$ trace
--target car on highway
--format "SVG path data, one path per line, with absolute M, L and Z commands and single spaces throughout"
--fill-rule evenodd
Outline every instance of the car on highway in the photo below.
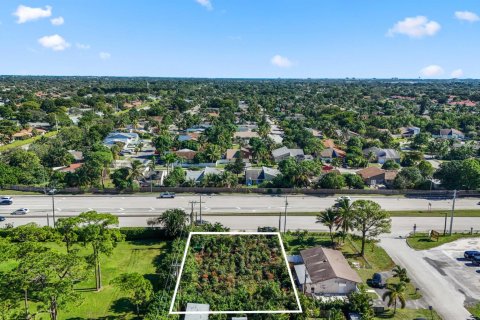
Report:
M 162 192 L 159 197 L 162 198 L 175 198 L 176 194 L 175 196 L 175 193 L 171 192 Z
M 351 201 L 351 197 L 347 196 L 342 196 L 338 197 L 336 201 L 340 201 L 345 200 Z
M 372 278 L 371 281 L 371 286 L 377 288 L 384 288 L 385 286 L 384 280 L 381 274 L 379 273 L 374 273 Z
M 464 258 L 470 260 L 472 260 L 474 256 L 476 256 L 480 255 L 480 251 L 474 250 L 469 250 L 464 252 Z
M 18 209 L 11 213 L 13 215 L 24 215 L 28 213 L 29 211 L 29 209 L 27 208 L 21 208 L 19 209 Z
M 474 256 L 473 256 L 471 260 L 473 265 L 478 266 L 480 266 L 480 255 L 476 255 Z
M 3 216 L 0 216 L 0 222 L 4 221 L 7 219 Z
M 8 196 L 4 196 L 0 197 L 0 205 L 10 205 L 14 202 L 13 201 L 12 197 Z

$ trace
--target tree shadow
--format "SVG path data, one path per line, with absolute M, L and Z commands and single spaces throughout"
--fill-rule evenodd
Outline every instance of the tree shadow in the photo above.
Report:
M 135 312 L 135 307 L 130 301 L 128 298 L 123 297 L 116 300 L 112 303 L 110 307 L 110 311 L 117 313 L 117 314 Z
M 96 291 L 96 288 L 94 287 L 90 288 L 76 288 L 75 291 L 82 292 L 92 292 Z

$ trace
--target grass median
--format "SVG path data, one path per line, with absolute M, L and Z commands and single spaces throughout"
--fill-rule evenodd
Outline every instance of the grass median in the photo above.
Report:
M 440 235 L 438 239 L 433 239 L 429 237 L 428 233 L 418 233 L 414 236 L 410 236 L 407 238 L 407 242 L 410 247 L 416 250 L 426 250 L 434 248 L 460 239 L 480 237 L 480 233 L 454 233 L 451 235 Z

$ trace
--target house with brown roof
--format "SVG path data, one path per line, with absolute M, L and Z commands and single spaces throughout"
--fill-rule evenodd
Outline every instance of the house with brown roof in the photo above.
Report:
M 175 151 L 175 153 L 178 157 L 183 159 L 188 162 L 193 161 L 197 152 L 197 151 L 192 150 L 188 149 L 184 148 L 186 149 L 181 149 L 177 151 Z
M 240 148 L 242 149 L 227 149 L 225 155 L 225 159 L 231 161 L 235 159 L 240 157 L 241 159 L 248 160 L 252 158 L 252 154 L 250 150 L 245 148 Z
M 300 251 L 300 256 L 303 264 L 294 265 L 296 276 L 301 290 L 306 293 L 318 295 L 347 295 L 357 289 L 357 284 L 361 283 L 362 281 L 358 274 L 350 266 L 348 262 L 340 251 L 317 246 L 312 248 Z
M 40 135 L 44 135 L 46 132 L 47 131 L 39 128 L 38 129 L 30 127 L 28 127 L 30 128 L 20 130 L 20 131 L 12 135 L 12 138 L 15 140 L 21 140 L 30 138 L 34 136 Z
M 361 176 L 362 180 L 364 181 L 366 185 L 374 186 L 375 185 L 382 184 L 389 185 L 393 184 L 393 182 L 398 172 L 395 170 L 385 170 L 375 166 L 373 166 L 357 171 L 356 173 Z

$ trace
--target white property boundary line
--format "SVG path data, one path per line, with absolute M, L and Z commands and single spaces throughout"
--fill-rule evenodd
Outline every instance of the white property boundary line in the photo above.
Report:
M 187 241 L 184 253 L 173 296 L 170 307 L 169 314 L 185 315 L 206 314 L 276 314 L 299 313 L 303 313 L 298 294 L 288 262 L 286 253 L 281 236 L 280 232 L 190 232 Z M 173 311 L 174 306 L 180 282 L 192 235 L 275 235 L 278 237 L 286 265 L 288 271 L 298 307 L 298 310 L 294 310 L 260 311 L 189 311 L 191 312 L 183 311 Z

